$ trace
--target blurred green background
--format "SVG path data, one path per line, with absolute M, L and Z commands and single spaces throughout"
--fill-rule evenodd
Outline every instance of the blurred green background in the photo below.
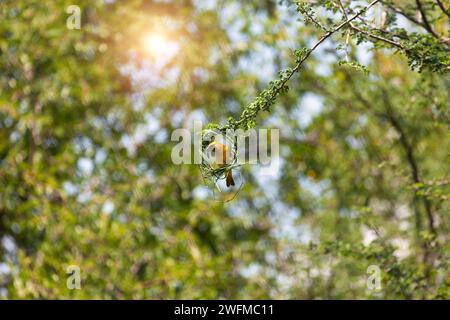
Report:
M 278 70 L 294 65 L 293 49 L 310 46 L 322 33 L 304 22 L 292 1 L 253 0 L 91 1 L 68 1 L 0 0 L 0 298 L 155 299 L 374 299 L 449 298 L 450 279 L 448 274 L 450 193 L 449 77 L 445 70 L 411 70 L 406 57 L 395 50 L 352 39 L 347 48 L 350 59 L 366 66 L 368 73 L 338 63 L 344 59 L 343 34 L 336 35 L 314 53 L 302 70 L 289 82 L 290 91 L 280 97 L 271 111 L 259 114 L 257 128 L 280 128 L 280 171 L 268 176 L 259 165 L 246 165 L 239 171 L 246 183 L 233 202 L 216 201 L 229 195 L 213 194 L 195 165 L 173 165 L 170 156 L 175 142 L 170 142 L 171 131 L 181 127 L 190 128 L 193 121 L 224 123 L 229 116 L 237 116 L 277 75 Z M 434 29 L 448 35 L 449 20 L 432 1 L 424 1 Z M 68 5 L 78 5 L 81 10 L 81 30 L 71 30 L 66 27 Z M 377 265 L 381 270 L 381 290 L 368 290 L 368 266 Z M 67 288 L 67 267 L 77 265 L 81 273 L 81 290 Z M 391 25 L 410 33 L 418 29 L 399 14 L 391 16 Z M 388 7 L 377 6 L 370 12 L 377 20 Z M 325 1 L 316 8 L 326 22 L 325 8 L 333 1 Z M 394 1 L 395 5 L 408 13 L 410 1 Z M 442 55 L 431 53 L 429 62 L 450 56 Z

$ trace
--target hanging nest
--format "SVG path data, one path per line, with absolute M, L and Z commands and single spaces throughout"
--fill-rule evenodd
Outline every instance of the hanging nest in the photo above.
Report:
M 202 160 L 200 168 L 203 178 L 213 182 L 220 191 L 222 191 L 219 187 L 217 183 L 220 180 L 224 180 L 229 170 L 236 168 L 240 166 L 237 162 L 237 142 L 235 136 L 227 136 L 224 131 L 216 129 L 204 129 L 201 134 L 201 152 Z M 216 158 L 214 152 L 214 145 L 212 144 L 214 141 L 219 142 L 225 145 L 228 151 L 227 156 L 227 161 L 219 165 L 216 162 Z

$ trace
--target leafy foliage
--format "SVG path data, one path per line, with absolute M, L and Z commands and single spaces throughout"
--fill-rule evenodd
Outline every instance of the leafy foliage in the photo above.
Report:
M 308 298 L 337 298 L 449 299 L 449 144 L 449 9 L 432 0 L 408 1 L 379 1 L 365 12 L 372 1 L 240 1 L 153 1 L 133 0 L 111 1 L 77 1 L 82 13 L 81 30 L 69 30 L 66 26 L 68 1 L 0 0 L 0 263 L 0 298 Z M 171 164 L 171 131 L 190 124 L 194 118 L 202 118 L 212 128 L 280 127 L 281 131 L 280 174 L 264 177 L 254 165 L 241 168 L 246 184 L 233 202 L 216 201 L 195 166 Z M 142 50 L 141 38 L 148 32 L 164 34 L 176 44 L 174 52 L 164 51 L 155 59 Z M 375 264 L 382 270 L 382 291 L 367 290 L 367 267 Z M 81 290 L 68 289 L 66 267 L 77 264 L 81 271 Z

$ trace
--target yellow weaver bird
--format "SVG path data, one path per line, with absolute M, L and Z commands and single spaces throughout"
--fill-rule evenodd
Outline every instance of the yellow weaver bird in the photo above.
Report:
M 228 147 L 224 144 L 219 142 L 213 141 L 209 146 L 214 153 L 215 157 L 215 164 L 219 167 L 225 167 L 228 161 L 229 152 Z M 226 173 L 226 187 L 235 186 L 235 183 L 232 175 L 232 171 L 230 168 Z

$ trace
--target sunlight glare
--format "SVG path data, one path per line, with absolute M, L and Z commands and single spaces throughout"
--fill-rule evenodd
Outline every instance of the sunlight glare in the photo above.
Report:
M 161 55 L 165 55 L 170 48 L 171 46 L 172 48 L 171 42 L 163 35 L 152 32 L 147 34 L 143 37 L 143 45 L 145 49 L 146 53 L 156 57 L 160 57 Z

